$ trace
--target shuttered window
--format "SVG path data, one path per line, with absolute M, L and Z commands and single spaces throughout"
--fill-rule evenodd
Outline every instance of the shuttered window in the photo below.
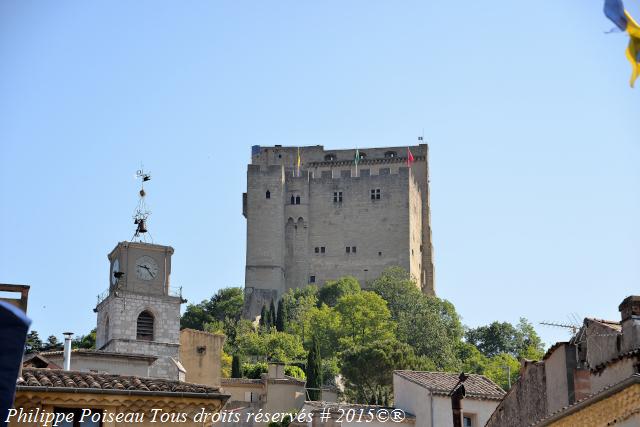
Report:
M 152 314 L 147 311 L 143 311 L 138 317 L 137 322 L 137 340 L 153 340 L 154 326 L 154 318 Z

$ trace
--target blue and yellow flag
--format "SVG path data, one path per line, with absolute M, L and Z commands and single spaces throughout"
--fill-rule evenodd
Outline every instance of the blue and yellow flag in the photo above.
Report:
M 605 0 L 604 11 L 605 15 L 622 31 L 626 31 L 630 35 L 630 40 L 626 52 L 626 56 L 632 66 L 632 73 L 630 81 L 631 88 L 640 74 L 640 27 L 624 7 L 622 0 Z

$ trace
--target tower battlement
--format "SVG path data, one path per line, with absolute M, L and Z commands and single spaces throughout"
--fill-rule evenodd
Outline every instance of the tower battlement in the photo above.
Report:
M 327 150 L 322 146 L 300 147 L 253 147 L 247 174 L 247 192 L 243 194 L 243 213 L 247 219 L 247 254 L 245 284 L 245 315 L 251 318 L 258 314 L 263 306 L 278 298 L 289 289 L 312 284 L 320 285 L 346 275 L 356 276 L 363 286 L 390 266 L 399 266 L 409 271 L 418 286 L 427 294 L 434 294 L 434 277 L 431 239 L 428 174 L 428 148 L 426 143 L 414 146 Z M 407 160 L 409 149 L 413 158 L 411 165 Z M 360 155 L 356 164 L 356 152 Z

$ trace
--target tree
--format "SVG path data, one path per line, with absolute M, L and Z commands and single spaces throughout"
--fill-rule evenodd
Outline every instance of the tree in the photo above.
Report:
M 510 371 L 511 377 L 511 385 L 517 381 L 519 374 L 520 364 L 514 356 L 506 353 L 501 353 L 490 358 L 483 372 L 483 374 L 499 385 L 505 390 L 509 390 L 509 379 L 508 374 Z
M 42 340 L 41 340 L 37 331 L 33 330 L 28 333 L 26 338 L 25 351 L 27 353 L 38 352 L 42 350 L 43 346 Z
M 410 346 L 392 338 L 380 341 L 368 342 L 363 345 L 355 346 L 343 352 L 341 372 L 344 378 L 346 387 L 346 393 L 350 400 L 359 403 L 369 403 L 374 402 L 378 403 L 380 390 L 384 393 L 389 393 L 391 389 L 394 370 L 403 369 L 420 369 L 419 362 Z
M 268 366 L 266 362 L 259 362 L 255 363 L 244 363 L 242 367 L 243 376 L 250 379 L 260 379 L 262 374 L 268 372 Z
M 415 350 L 418 355 L 423 355 L 434 362 L 438 370 L 457 370 L 459 365 L 456 355 L 456 349 L 463 335 L 463 330 L 459 317 L 451 303 L 432 296 L 424 295 L 411 278 L 408 272 L 398 267 L 393 267 L 384 271 L 379 278 L 375 279 L 371 284 L 371 290 L 382 297 L 386 301 L 393 320 L 398 323 L 397 338 L 401 341 L 410 344 Z
M 227 287 L 219 290 L 210 300 L 207 306 L 208 310 L 215 319 L 222 321 L 226 318 L 237 320 L 241 319 L 244 306 L 244 290 L 240 287 Z
M 224 378 L 228 378 L 231 376 L 232 360 L 232 356 L 224 351 L 222 351 L 221 354 L 221 376 Z
M 282 298 L 281 298 L 278 304 L 276 320 L 276 329 L 281 332 L 284 332 L 286 328 L 286 316 L 287 318 L 285 305 Z
M 330 307 L 334 307 L 340 298 L 344 296 L 360 292 L 361 288 L 357 279 L 352 276 L 346 276 L 334 281 L 327 281 L 324 286 L 318 290 L 318 307 L 320 307 L 323 303 Z
M 240 355 L 234 355 L 232 361 L 232 366 L 231 377 L 234 378 L 242 378 L 242 368 L 241 359 Z
M 285 326 L 285 332 L 299 336 L 304 343 L 309 337 L 308 331 L 309 325 L 308 312 L 317 305 L 317 294 L 318 290 L 316 286 L 310 285 L 302 288 L 290 289 L 284 294 L 282 298 L 286 315 Z
M 72 340 L 72 348 L 95 349 L 96 337 L 97 330 L 95 328 L 90 331 L 90 333 L 86 335 L 81 335 Z
M 435 363 L 437 370 L 459 370 L 459 362 L 456 356 L 456 350 L 461 341 L 463 329 L 453 305 L 446 301 L 430 296 L 423 295 L 411 310 L 401 314 L 398 324 L 398 337 L 413 347 L 418 355 L 424 355 Z
M 396 325 L 391 319 L 390 313 L 387 307 L 387 303 L 378 295 L 372 292 L 367 291 L 363 291 L 358 293 L 343 296 L 339 299 L 335 309 L 339 316 L 340 320 L 341 336 L 340 340 L 342 348 L 348 348 L 354 345 L 365 345 L 374 341 L 393 338 Z
M 316 401 L 321 399 L 321 391 L 320 389 L 323 383 L 322 378 L 322 374 L 321 359 L 319 347 L 317 340 L 314 337 L 311 349 L 308 354 L 306 369 L 307 385 L 309 400 Z
M 513 326 L 510 322 L 500 322 L 496 321 L 486 326 L 482 326 L 467 330 L 465 334 L 466 341 L 474 345 L 486 356 L 490 358 L 502 353 L 510 354 L 516 358 L 531 358 L 540 359 L 544 353 L 543 343 L 535 331 L 533 327 L 525 318 L 521 318 L 517 326 Z
M 306 379 L 306 375 L 304 370 L 302 370 L 299 366 L 291 365 L 286 365 L 285 368 L 285 375 L 292 377 L 297 379 L 304 380 Z
M 188 328 L 199 330 L 204 330 L 204 325 L 215 321 L 219 321 L 223 322 L 227 317 L 236 321 L 241 319 L 244 301 L 244 293 L 242 288 L 236 287 L 221 288 L 215 295 L 208 300 L 204 300 L 198 304 L 189 304 L 185 312 L 181 318 L 181 329 Z
M 60 347 L 62 347 L 62 343 L 59 342 L 56 336 L 52 335 L 50 335 L 47 339 L 46 343 L 44 345 L 42 350 L 45 351 L 57 350 Z
M 458 347 L 457 352 L 457 356 L 461 363 L 460 371 L 468 373 L 484 374 L 486 368 L 490 360 L 484 355 L 472 344 L 465 342 L 461 342 Z
M 304 344 L 307 349 L 311 349 L 313 345 L 311 337 L 318 343 L 321 357 L 323 359 L 335 356 L 339 350 L 339 339 L 343 334 L 341 327 L 340 316 L 337 315 L 336 310 L 331 308 L 324 304 L 319 307 L 312 307 L 307 313 L 307 319 L 306 319 L 308 335 L 309 339 Z
M 265 305 L 263 305 L 261 311 L 261 315 L 259 321 L 259 325 L 262 326 L 268 326 L 267 318 L 268 318 L 267 312 L 268 313 L 267 309 Z
M 269 313 L 270 322 L 269 326 L 274 327 L 276 326 L 277 316 L 276 308 L 275 307 L 274 300 L 272 299 L 270 304 Z
M 273 328 L 266 332 L 261 333 L 254 331 L 238 336 L 236 342 L 239 354 L 246 356 L 254 356 L 261 357 L 268 361 L 280 362 L 287 363 L 295 360 L 299 360 L 304 357 L 305 353 L 302 343 L 299 337 L 285 332 L 278 332 Z

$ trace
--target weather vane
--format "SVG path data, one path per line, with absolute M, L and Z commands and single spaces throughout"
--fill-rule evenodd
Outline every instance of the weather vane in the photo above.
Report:
M 132 238 L 133 241 L 147 242 L 147 234 L 152 243 L 153 240 L 147 228 L 147 220 L 151 213 L 147 208 L 145 200 L 146 193 L 144 189 L 144 183 L 151 180 L 151 175 L 147 172 L 145 172 L 142 166 L 136 173 L 135 178 L 141 180 L 141 187 L 139 193 L 139 199 L 138 204 L 134 212 L 133 218 L 136 229 Z

